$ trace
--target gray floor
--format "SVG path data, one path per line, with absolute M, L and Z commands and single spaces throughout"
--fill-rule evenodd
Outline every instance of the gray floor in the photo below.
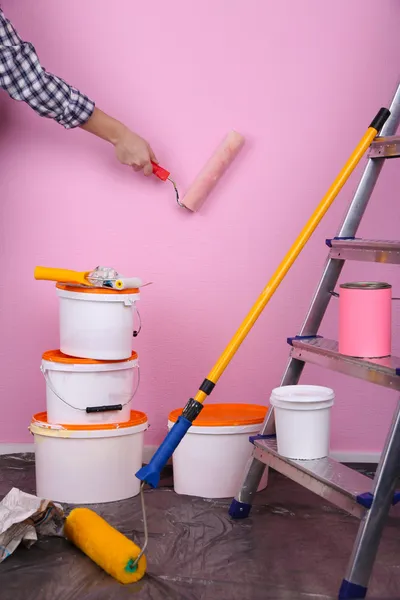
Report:
M 357 529 L 357 521 L 295 484 L 272 471 L 268 489 L 258 494 L 250 519 L 233 522 L 227 515 L 229 500 L 209 501 L 197 498 L 178 496 L 173 492 L 170 472 L 166 472 L 159 489 L 146 491 L 150 538 L 148 552 L 148 573 L 140 583 L 124 587 L 108 576 L 78 550 L 61 538 L 44 538 L 30 549 L 20 548 L 0 565 L 0 600 L 123 600 L 127 598 L 141 600 L 225 600 L 310 599 L 317 600 L 336 598 Z M 400 599 L 400 514 L 395 508 L 388 522 L 375 567 L 368 599 Z M 131 500 L 91 507 L 140 545 L 143 537 L 139 497 Z M 34 494 L 34 460 L 32 455 L 0 456 L 0 498 L 14 486 Z

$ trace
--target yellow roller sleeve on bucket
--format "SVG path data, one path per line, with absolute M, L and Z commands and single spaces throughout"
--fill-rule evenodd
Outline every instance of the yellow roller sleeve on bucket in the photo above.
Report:
M 43 280 L 52 281 L 60 283 L 78 284 L 83 285 L 89 286 L 91 285 L 87 278 L 88 278 L 90 271 L 83 272 L 79 272 L 71 270 L 52 268 L 39 266 L 35 267 L 34 276 L 36 280 Z
M 355 149 L 323 198 L 291 247 L 262 292 L 232 339 L 207 377 L 208 380 L 215 384 L 219 379 L 267 304 L 320 222 L 374 139 L 379 131 L 370 125 Z M 203 391 L 199 390 L 194 399 L 203 404 L 207 396 Z
M 146 569 L 146 558 L 144 554 L 134 566 L 135 561 L 141 550 L 136 544 L 114 528 L 92 510 L 85 508 L 76 508 L 70 513 L 65 522 L 64 529 L 65 537 L 81 550 L 105 571 L 121 583 L 127 584 L 139 581 L 144 576 Z

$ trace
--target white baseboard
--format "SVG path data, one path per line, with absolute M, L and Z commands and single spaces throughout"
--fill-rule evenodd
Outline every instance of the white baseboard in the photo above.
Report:
M 0 455 L 19 453 L 30 453 L 34 452 L 34 443 L 0 443 Z
M 366 463 L 375 464 L 379 463 L 380 453 L 376 452 L 337 451 L 331 452 L 331 457 L 340 462 L 345 463 Z M 10 443 L 0 444 L 0 455 L 16 453 L 21 453 L 34 452 L 34 443 Z M 143 457 L 143 461 L 146 465 L 151 459 L 157 449 L 157 445 L 149 445 L 144 447 Z
M 380 452 L 367 452 L 345 451 L 332 451 L 330 454 L 331 457 L 339 462 L 346 463 L 365 463 L 374 464 L 379 462 L 380 456 Z M 143 458 L 143 462 L 147 464 L 150 460 L 158 447 L 154 445 L 155 446 L 145 446 Z
M 339 462 L 346 463 L 355 463 L 378 464 L 380 457 L 380 452 L 371 452 L 341 451 L 332 451 L 330 454 L 331 457 Z
M 153 445 L 148 445 L 144 447 L 143 452 L 143 462 L 144 464 L 148 464 L 155 453 L 158 447 L 159 446 Z
M 0 455 L 20 453 L 34 453 L 34 443 L 0 443 Z M 157 449 L 157 446 L 154 445 L 144 446 L 143 457 L 143 461 L 146 465 L 150 461 Z

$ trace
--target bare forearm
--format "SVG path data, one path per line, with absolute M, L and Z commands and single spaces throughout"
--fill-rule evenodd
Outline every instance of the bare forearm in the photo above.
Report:
M 152 174 L 153 170 L 151 162 L 157 162 L 156 158 L 150 146 L 146 141 L 123 124 L 100 110 L 101 109 L 95 108 L 90 118 L 80 128 L 109 142 L 114 145 L 116 154 L 119 161 L 123 164 L 130 166 L 136 171 L 143 170 L 144 174 L 148 176 Z
M 85 123 L 81 125 L 81 128 L 111 143 L 115 146 L 127 128 L 122 123 L 108 115 L 96 107 L 95 108 L 92 115 Z

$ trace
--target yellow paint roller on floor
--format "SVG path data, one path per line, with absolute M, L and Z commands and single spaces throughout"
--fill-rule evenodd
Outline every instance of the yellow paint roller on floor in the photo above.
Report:
M 81 550 L 105 571 L 122 584 L 127 584 L 137 582 L 144 576 L 146 569 L 146 558 L 144 554 L 136 544 L 110 525 L 94 511 L 86 508 L 76 508 L 71 511 L 65 522 L 64 529 L 64 536 Z

